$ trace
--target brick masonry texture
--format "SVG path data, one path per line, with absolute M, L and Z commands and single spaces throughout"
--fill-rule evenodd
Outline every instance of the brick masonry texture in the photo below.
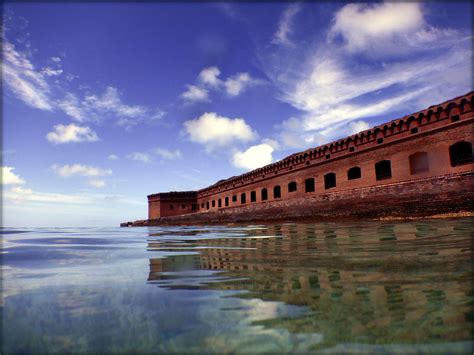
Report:
M 473 92 L 461 96 L 424 110 L 322 146 L 291 155 L 280 161 L 242 175 L 224 180 L 198 191 L 162 193 L 149 195 L 149 216 L 147 221 L 136 221 L 134 225 L 247 223 L 255 222 L 274 221 L 317 220 L 323 219 L 427 216 L 458 211 L 472 211 L 473 172 L 472 149 L 473 140 L 474 102 Z M 348 174 L 351 167 L 356 174 L 350 180 Z M 280 196 L 274 194 L 274 186 L 279 186 Z M 292 191 L 296 182 L 296 191 Z

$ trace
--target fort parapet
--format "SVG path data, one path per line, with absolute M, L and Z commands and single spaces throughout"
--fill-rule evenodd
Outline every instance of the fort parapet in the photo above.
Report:
M 279 161 L 241 175 L 223 180 L 197 191 L 159 193 L 148 196 L 149 212 L 147 221 L 137 222 L 132 225 L 217 223 L 311 219 L 352 217 L 363 218 L 390 216 L 396 217 L 427 216 L 448 212 L 472 211 L 474 165 L 472 152 L 474 111 L 474 91 L 467 94 L 339 140 L 289 156 Z

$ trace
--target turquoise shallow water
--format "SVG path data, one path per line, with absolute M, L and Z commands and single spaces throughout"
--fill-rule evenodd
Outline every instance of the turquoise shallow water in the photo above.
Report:
M 472 219 L 405 222 L 376 222 L 301 224 L 237 227 L 70 228 L 2 228 L 2 353 L 99 352 L 203 352 L 207 353 L 308 352 L 473 353 L 474 312 Z

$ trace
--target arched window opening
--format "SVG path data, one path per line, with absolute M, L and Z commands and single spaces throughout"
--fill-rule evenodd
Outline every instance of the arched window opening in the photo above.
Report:
M 305 180 L 305 192 L 314 192 L 315 190 L 315 182 L 314 178 L 309 178 Z
M 173 204 L 172 206 L 171 204 L 169 207 L 170 210 L 173 210 L 174 208 Z
M 237 195 L 233 195 L 232 198 L 232 202 L 237 202 Z
M 228 207 L 229 205 L 229 197 L 225 197 L 225 206 Z
M 201 208 L 204 208 L 204 203 L 201 203 Z
M 288 192 L 291 192 L 289 193 L 297 191 L 297 186 L 296 182 L 290 182 L 288 185 Z
M 429 165 L 428 154 L 425 152 L 418 152 L 409 156 L 410 172 L 412 175 L 420 173 L 429 171 Z
M 390 179 L 392 176 L 391 166 L 391 162 L 388 160 L 382 160 L 375 164 L 376 176 L 376 180 Z
M 251 202 L 256 202 L 256 191 L 251 191 Z
M 215 200 L 212 200 L 212 207 L 215 207 Z
M 450 156 L 451 166 L 455 167 L 456 166 L 471 163 L 473 159 L 472 158 L 472 143 L 464 141 L 461 141 L 456 143 L 449 147 L 449 152 Z
M 221 208 L 222 206 L 222 200 L 220 199 L 218 199 L 218 208 Z
M 281 187 L 278 185 L 273 188 L 273 194 L 275 199 L 277 198 L 281 198 Z
M 209 209 L 210 207 L 210 206 L 209 202 L 206 202 L 206 209 Z
M 193 211 L 197 209 L 197 205 L 196 204 L 192 204 L 192 209 Z
M 361 178 L 361 168 L 359 167 L 353 167 L 349 169 L 347 173 L 348 180 L 352 180 Z
M 185 209 L 185 204 L 182 204 L 181 208 L 182 206 L 182 209 Z
M 268 199 L 268 192 L 266 188 L 263 188 L 261 191 L 261 200 L 264 201 Z
M 245 204 L 246 202 L 246 195 L 247 194 L 243 193 L 241 195 L 241 204 Z
M 328 189 L 336 187 L 336 174 L 334 173 L 329 173 L 324 176 L 325 185 L 325 189 Z

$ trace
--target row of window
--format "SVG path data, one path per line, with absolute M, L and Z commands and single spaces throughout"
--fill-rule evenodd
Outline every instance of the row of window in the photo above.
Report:
M 449 147 L 450 160 L 451 166 L 455 166 L 465 164 L 472 162 L 472 143 L 461 141 Z M 410 173 L 413 175 L 429 171 L 429 164 L 428 153 L 424 152 L 418 152 L 409 156 Z M 392 176 L 391 160 L 382 160 L 374 164 L 375 169 L 376 179 L 379 180 L 390 179 Z M 333 172 L 324 175 L 324 185 L 325 189 L 330 189 L 336 187 L 336 174 Z M 347 172 L 347 180 L 361 179 L 362 175 L 361 167 L 351 167 Z M 315 178 L 309 178 L 305 180 L 305 192 L 315 192 Z M 277 185 L 273 187 L 273 199 L 281 198 L 281 187 Z M 293 181 L 287 184 L 288 193 L 297 192 L 297 183 Z M 200 209 L 216 207 L 216 201 L 212 200 L 211 202 L 201 203 Z M 268 191 L 266 187 L 261 190 L 261 200 L 264 201 L 268 200 Z M 250 191 L 250 202 L 257 202 L 257 195 L 256 191 Z M 247 195 L 245 192 L 240 194 L 240 203 L 243 204 L 247 203 Z M 229 197 L 224 197 L 224 206 L 228 207 L 230 203 Z M 217 208 L 222 208 L 222 199 L 217 199 Z M 232 202 L 235 203 L 238 201 L 238 195 L 232 195 Z

